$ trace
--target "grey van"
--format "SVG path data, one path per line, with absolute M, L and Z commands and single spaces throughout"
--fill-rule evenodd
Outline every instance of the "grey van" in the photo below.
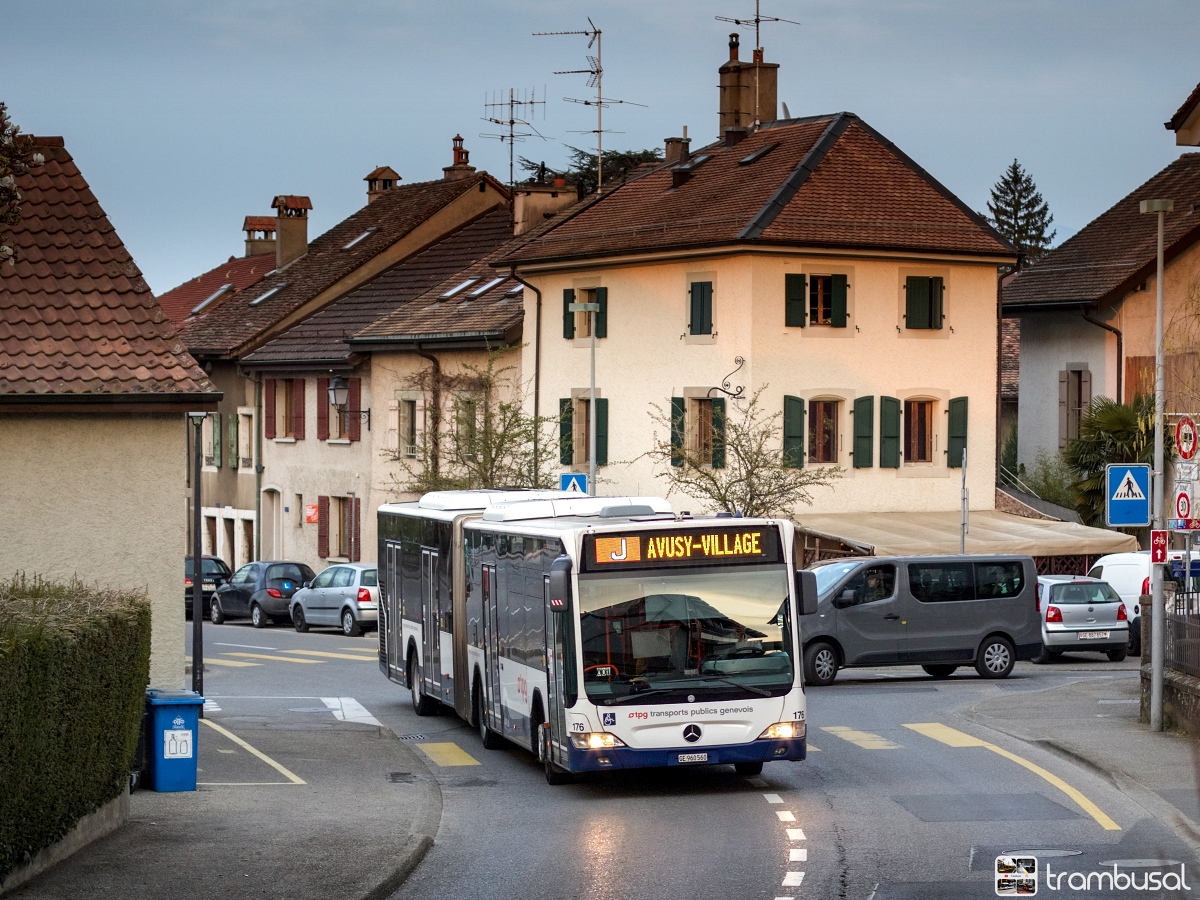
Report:
M 973 665 L 982 678 L 1005 678 L 1017 659 L 1032 659 L 1041 653 L 1042 639 L 1036 596 L 1037 574 L 1031 556 L 933 556 L 929 557 L 847 558 L 814 564 L 819 596 L 817 613 L 801 617 L 806 684 L 830 685 L 840 668 L 920 664 L 930 676 L 944 679 L 962 665 Z

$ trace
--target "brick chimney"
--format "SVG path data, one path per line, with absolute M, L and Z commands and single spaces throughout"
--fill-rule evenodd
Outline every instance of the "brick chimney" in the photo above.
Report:
M 776 120 L 778 64 L 764 63 L 762 47 L 754 49 L 752 62 L 739 61 L 739 34 L 731 33 L 729 45 L 729 60 L 719 68 L 720 100 L 719 116 L 720 122 L 719 138 L 727 139 L 726 129 L 748 129 L 762 122 Z M 734 143 L 741 135 L 735 132 L 731 137 Z
M 276 252 L 276 232 L 277 222 L 276 218 L 268 216 L 245 216 L 243 228 L 246 234 L 245 243 L 245 256 L 249 257 L 257 255 Z
M 271 207 L 277 210 L 276 225 L 276 269 L 282 268 L 307 253 L 307 212 L 312 209 L 311 199 L 307 196 L 289 195 L 278 195 L 274 199 Z
M 368 183 L 367 200 L 368 205 L 376 200 L 385 192 L 398 186 L 401 176 L 388 166 L 380 166 L 363 178 Z
M 461 135 L 456 135 L 453 139 L 453 165 L 443 168 L 444 180 L 452 181 L 469 177 L 475 173 L 475 167 L 469 165 L 469 152 L 463 146 L 463 139 Z
M 669 137 L 665 139 L 665 145 L 664 162 L 670 165 L 679 165 L 687 162 L 690 156 L 690 139 L 687 135 L 687 126 L 683 126 L 683 137 Z
M 519 235 L 554 216 L 562 209 L 577 201 L 577 191 L 573 186 L 568 187 L 563 176 L 555 176 L 551 184 L 535 182 L 516 185 L 513 190 L 514 236 Z

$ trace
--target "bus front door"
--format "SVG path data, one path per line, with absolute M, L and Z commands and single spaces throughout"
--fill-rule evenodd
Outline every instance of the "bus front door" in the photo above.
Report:
M 440 699 L 442 694 L 441 687 L 441 644 L 439 631 L 440 621 L 440 592 L 438 588 L 437 565 L 439 554 L 434 550 L 422 549 L 421 573 L 422 591 L 421 606 L 423 679 L 430 688 L 427 693 Z
M 483 608 L 482 613 L 484 632 L 484 707 L 487 712 L 494 715 L 499 726 L 497 730 L 503 733 L 503 705 L 500 701 L 499 642 L 498 641 L 496 599 L 497 595 L 496 570 L 495 565 L 483 565 L 482 570 L 482 594 Z
M 565 645 L 565 616 L 550 612 L 549 593 L 549 575 L 545 574 L 543 579 L 545 619 L 543 657 L 546 661 L 548 691 L 547 710 L 546 714 L 550 727 L 550 758 L 556 762 L 565 762 L 567 737 L 564 701 L 564 677 L 566 654 L 571 651 Z

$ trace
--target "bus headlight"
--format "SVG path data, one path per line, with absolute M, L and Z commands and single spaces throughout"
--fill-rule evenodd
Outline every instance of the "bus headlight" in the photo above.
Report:
M 778 722 L 770 726 L 760 735 L 759 739 L 791 739 L 804 738 L 806 733 L 806 726 L 803 721 L 796 722 Z
M 575 734 L 571 735 L 571 740 L 574 747 L 579 750 L 599 750 L 626 746 L 619 738 L 612 734 L 605 732 L 590 732 L 592 733 Z

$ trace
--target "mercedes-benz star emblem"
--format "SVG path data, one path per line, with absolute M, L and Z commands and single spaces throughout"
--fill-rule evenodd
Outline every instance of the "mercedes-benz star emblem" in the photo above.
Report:
M 694 724 L 689 724 L 683 729 L 683 738 L 690 743 L 694 743 L 700 739 L 702 733 L 700 727 Z

